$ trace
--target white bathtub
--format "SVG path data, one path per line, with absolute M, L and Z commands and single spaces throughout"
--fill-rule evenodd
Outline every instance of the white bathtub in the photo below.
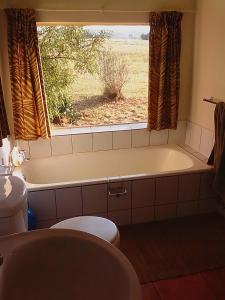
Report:
M 171 174 L 179 174 L 207 170 L 209 167 L 193 156 L 190 155 L 181 148 L 177 146 L 154 146 L 139 148 L 82 153 L 60 156 L 56 156 L 39 159 L 33 159 L 23 164 L 22 167 L 15 170 L 18 174 L 22 173 L 26 181 L 28 189 L 32 190 L 73 185 L 78 185 L 88 183 L 98 183 L 106 182 L 113 179 L 129 179 L 143 177 L 161 176 Z

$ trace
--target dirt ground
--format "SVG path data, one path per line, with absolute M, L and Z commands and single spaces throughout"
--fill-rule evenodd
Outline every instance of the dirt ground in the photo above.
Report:
M 97 125 L 116 124 L 128 123 L 137 122 L 145 122 L 147 119 L 147 98 L 135 98 L 121 99 L 116 101 L 107 99 L 100 96 L 89 97 L 80 99 L 79 101 L 75 101 L 74 106 L 76 113 L 76 117 L 77 121 L 72 125 L 77 126 Z

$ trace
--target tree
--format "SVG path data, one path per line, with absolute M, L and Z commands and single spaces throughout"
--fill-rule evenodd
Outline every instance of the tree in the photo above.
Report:
M 83 27 L 77 26 L 40 26 L 38 29 L 40 53 L 41 55 L 43 70 L 48 105 L 50 120 L 54 123 L 61 123 L 63 118 L 70 119 L 74 119 L 72 95 L 73 97 L 72 86 L 73 82 L 79 74 L 86 72 L 93 73 L 97 70 L 97 59 L 103 48 L 104 41 L 109 37 L 108 33 L 101 31 L 100 33 L 96 34 L 91 33 Z
M 119 100 L 124 98 L 122 93 L 122 89 L 126 83 L 128 78 L 128 71 L 126 63 L 124 57 L 114 53 L 108 50 L 108 51 L 103 52 L 100 58 L 99 67 L 99 76 L 104 86 L 104 91 L 103 93 L 106 98 L 111 99 Z
M 145 33 L 141 34 L 141 36 L 140 36 L 142 40 L 149 40 L 149 33 L 143 34 Z

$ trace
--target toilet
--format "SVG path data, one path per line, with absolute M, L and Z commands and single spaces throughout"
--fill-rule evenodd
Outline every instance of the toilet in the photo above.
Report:
M 15 233 L 19 233 L 27 231 L 28 224 L 27 217 L 27 190 L 23 181 L 19 178 L 15 176 L 9 175 L 11 176 L 0 176 L 0 236 L 8 235 Z
M 71 229 L 88 233 L 107 241 L 116 247 L 119 247 L 120 240 L 120 236 L 119 231 L 116 225 L 111 221 L 105 218 L 94 216 L 79 216 L 81 217 L 76 217 L 64 220 L 52 226 L 51 229 Z

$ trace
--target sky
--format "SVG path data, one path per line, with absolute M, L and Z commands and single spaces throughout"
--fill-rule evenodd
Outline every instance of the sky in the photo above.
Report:
M 109 25 L 111 26 L 103 25 L 94 25 L 90 26 L 86 26 L 84 27 L 92 32 L 98 32 L 102 30 L 109 31 L 111 32 L 111 38 L 125 38 L 123 39 L 130 38 L 131 36 L 134 38 L 139 38 L 142 33 L 147 34 L 145 33 L 149 33 L 149 26 L 143 26 L 135 25 L 137 26 L 118 25 Z

